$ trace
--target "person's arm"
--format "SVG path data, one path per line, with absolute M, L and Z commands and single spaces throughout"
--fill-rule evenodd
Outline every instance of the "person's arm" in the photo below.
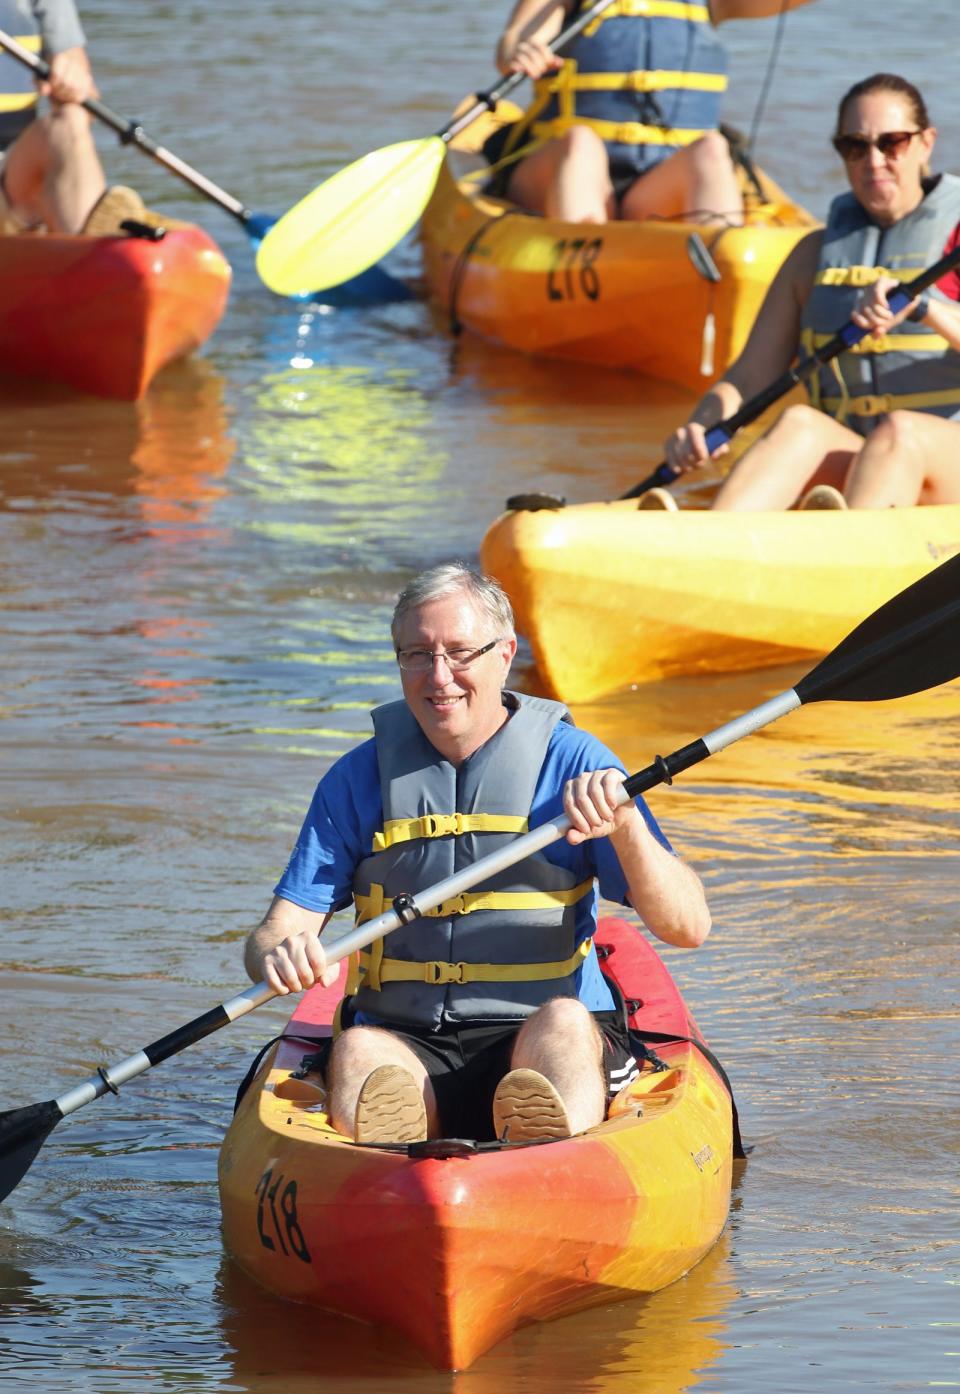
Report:
M 253 982 L 265 980 L 281 995 L 306 989 L 321 981 L 328 986 L 337 979 L 339 964 L 327 969 L 325 953 L 319 941 L 319 937 L 332 915 L 332 911 L 320 912 L 309 910 L 279 896 L 275 896 L 267 913 L 259 925 L 248 937 L 244 952 L 244 967 Z
M 693 870 L 658 841 L 633 801 L 616 807 L 616 795 L 625 778 L 622 770 L 611 768 L 582 774 L 566 783 L 563 796 L 564 810 L 572 825 L 566 839 L 574 846 L 592 838 L 609 837 L 627 883 L 629 901 L 652 933 L 664 942 L 681 947 L 697 947 L 706 939 L 712 924 L 701 881 Z
M 73 0 L 31 0 L 33 12 L 40 31 L 43 51 L 50 65 L 50 77 L 38 83 L 40 92 L 58 104 L 81 103 L 85 100 L 99 96 L 86 50 L 86 38 Z
M 495 63 L 501 73 L 521 72 L 533 79 L 541 78 L 547 71 L 558 70 L 563 60 L 550 52 L 547 45 L 561 32 L 566 14 L 565 0 L 518 0 L 498 44 Z
M 920 297 L 915 298 L 901 312 L 894 314 L 886 301 L 890 291 L 898 282 L 892 277 L 883 277 L 863 292 L 851 317 L 852 321 L 875 337 L 879 337 L 889 333 L 905 321 L 920 307 Z M 945 339 L 952 350 L 960 351 L 960 305 L 929 296 L 926 300 L 925 312 L 918 322 Z
M 771 284 L 740 356 L 721 379 L 699 400 L 686 423 L 675 431 L 665 444 L 666 462 L 679 473 L 702 466 L 710 457 L 705 438 L 708 430 L 737 411 L 743 403 L 768 386 L 787 370 L 795 356 L 799 337 L 802 310 L 814 281 L 823 233 L 818 230 L 807 235 L 792 249 Z M 723 445 L 713 452 L 714 459 L 725 453 L 729 446 Z
M 812 2 L 812 0 L 710 0 L 711 19 L 714 24 L 720 24 L 728 20 L 743 19 L 758 19 L 778 16 L 785 11 L 792 10 Z

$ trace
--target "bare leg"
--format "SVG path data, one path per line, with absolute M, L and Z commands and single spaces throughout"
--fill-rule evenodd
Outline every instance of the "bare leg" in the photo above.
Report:
M 692 144 L 679 150 L 636 180 L 623 197 L 621 215 L 624 219 L 641 220 L 654 216 L 669 218 L 696 218 L 702 222 L 718 221 L 739 226 L 743 220 L 742 198 L 727 141 L 719 132 L 709 132 Z
M 895 411 L 881 421 L 868 437 L 861 451 L 850 467 L 844 489 L 850 508 L 883 508 L 960 502 L 960 423 L 931 415 L 910 411 Z
M 821 411 L 802 403 L 788 408 L 769 431 L 741 457 L 722 484 L 712 503 L 713 509 L 751 511 L 788 509 L 800 495 L 815 484 L 829 484 L 842 489 L 849 465 L 862 448 L 862 438 Z
M 603 223 L 615 215 L 615 204 L 606 149 L 602 141 L 588 127 L 573 127 L 563 136 L 549 142 L 518 164 L 508 183 L 507 196 L 528 210 L 566 221 L 588 223 Z
M 599 1029 L 589 1011 L 577 999 L 564 997 L 551 1000 L 536 1011 L 521 1027 L 512 1053 L 511 1068 L 536 1070 L 551 1082 L 564 1103 L 572 1134 L 582 1132 L 602 1121 L 605 1115 L 606 1102 L 602 1060 L 603 1044 Z
M 335 1041 L 328 1070 L 329 1110 L 333 1126 L 346 1136 L 353 1137 L 357 1102 L 361 1086 L 372 1071 L 383 1065 L 399 1065 L 408 1071 L 422 1091 L 430 1136 L 440 1136 L 439 1119 L 435 1095 L 424 1065 L 408 1046 L 387 1030 L 368 1026 L 353 1026 L 344 1031 Z
M 27 226 L 43 222 L 50 232 L 71 235 L 81 231 L 89 214 L 107 186 L 90 130 L 90 117 L 79 105 L 67 104 L 56 108 L 26 129 L 9 149 L 3 167 L 4 188 L 10 205 Z

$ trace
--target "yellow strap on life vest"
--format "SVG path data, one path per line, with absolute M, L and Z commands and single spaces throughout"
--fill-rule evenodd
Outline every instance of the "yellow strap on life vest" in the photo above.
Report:
M 509 910 L 526 911 L 570 906 L 576 903 L 592 890 L 593 882 L 591 878 L 568 890 L 521 892 L 496 892 L 490 891 L 464 892 L 423 913 L 424 918 L 447 918 L 453 915 L 463 915 L 484 910 Z M 392 907 L 393 901 L 383 896 L 383 886 L 373 882 L 369 895 L 354 894 L 358 925 L 368 922 Z
M 414 962 L 405 960 L 381 958 L 376 985 L 371 977 L 364 985 L 380 990 L 383 983 L 398 982 L 421 982 L 431 985 L 467 984 L 481 982 L 528 982 L 567 977 L 581 966 L 591 950 L 593 941 L 589 938 L 582 943 L 568 960 L 557 962 L 518 964 L 450 963 L 440 961 Z M 367 953 L 360 951 L 361 968 L 366 967 Z
M 631 122 L 621 123 L 579 116 L 573 117 L 562 116 L 550 121 L 534 124 L 533 132 L 536 137 L 551 138 L 562 135 L 575 126 L 589 126 L 605 143 L 641 144 L 646 145 L 683 147 L 691 144 L 706 134 L 706 129 L 670 128 Z
M 842 410 L 845 415 L 850 414 L 866 417 L 881 415 L 896 410 L 919 410 L 940 406 L 960 404 L 960 389 L 921 393 L 865 395 L 833 398 L 823 397 L 819 405 L 832 416 Z
M 944 337 L 931 332 L 925 334 L 868 336 L 843 351 L 855 354 L 864 354 L 894 352 L 917 353 L 945 353 L 951 347 Z M 809 334 L 809 341 L 815 349 L 832 340 L 835 336 L 831 334 Z
M 36 91 L 29 91 L 24 93 L 8 94 L 0 93 L 0 113 L 6 113 L 25 110 L 37 104 L 38 100 L 38 95 Z M 23 47 L 35 53 L 39 53 L 41 49 L 41 36 L 36 34 L 24 36 L 16 36 L 16 41 Z
M 919 268 L 895 271 L 881 266 L 869 266 L 856 265 L 848 267 L 829 267 L 817 272 L 814 284 L 836 287 L 847 286 L 855 288 L 862 288 L 875 284 L 880 278 L 892 278 L 907 284 L 920 275 L 925 268 Z
M 584 29 L 584 35 L 588 37 L 594 34 L 602 23 L 615 18 L 662 18 L 706 24 L 710 22 L 709 6 L 705 4 L 689 3 L 684 0 L 613 0 L 612 4 Z
M 582 73 L 578 71 L 569 79 L 562 82 L 563 90 L 570 88 L 576 91 L 615 91 L 654 92 L 677 89 L 712 92 L 725 92 L 728 85 L 728 77 L 722 73 L 673 72 L 668 70 L 640 70 L 626 73 L 596 72 Z M 561 85 L 557 80 L 546 79 L 546 84 L 554 90 L 559 90 Z
M 528 819 L 522 816 L 483 814 L 464 814 L 457 812 L 451 814 L 425 814 L 418 818 L 387 820 L 382 830 L 374 834 L 371 847 L 374 852 L 382 851 L 396 844 L 412 840 L 462 835 L 477 832 L 525 833 L 528 829 Z

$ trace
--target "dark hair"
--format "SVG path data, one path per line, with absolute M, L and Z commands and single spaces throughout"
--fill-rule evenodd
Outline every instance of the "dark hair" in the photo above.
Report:
M 888 92 L 902 97 L 910 107 L 913 118 L 920 130 L 927 130 L 931 124 L 924 100 L 920 92 L 912 83 L 900 76 L 888 73 L 878 73 L 860 81 L 852 86 L 841 99 L 837 113 L 836 134 L 841 135 L 844 115 L 848 104 L 863 96 L 876 92 Z

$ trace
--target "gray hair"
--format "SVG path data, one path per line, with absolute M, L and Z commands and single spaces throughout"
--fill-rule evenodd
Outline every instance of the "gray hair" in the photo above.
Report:
M 514 619 L 511 604 L 505 592 L 495 580 L 462 562 L 458 561 L 436 565 L 416 575 L 402 590 L 397 600 L 391 623 L 391 634 L 395 645 L 400 624 L 410 611 L 434 600 L 461 592 L 465 593 L 489 620 L 501 638 L 514 638 Z

